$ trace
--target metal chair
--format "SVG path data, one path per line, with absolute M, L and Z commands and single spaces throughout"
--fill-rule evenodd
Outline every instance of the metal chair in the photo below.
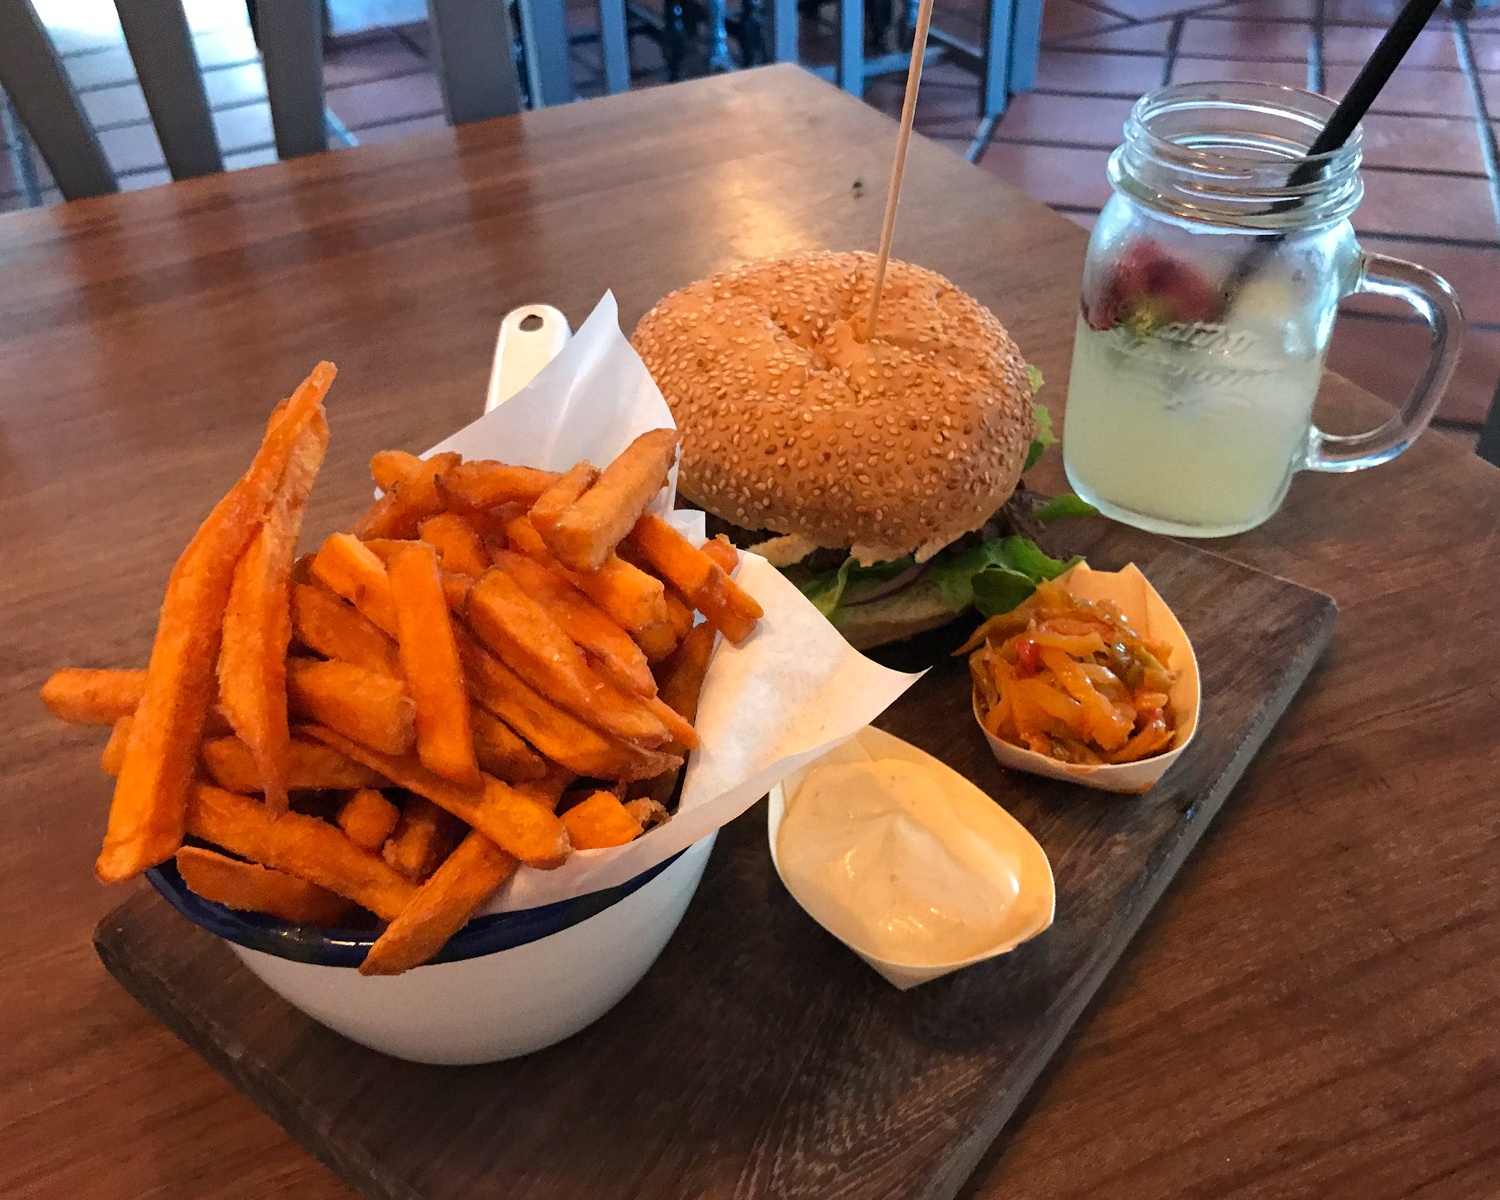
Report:
M 626 0 L 598 0 L 599 31 L 569 34 L 566 16 L 566 0 L 509 0 L 514 15 L 513 25 L 519 28 L 520 50 L 526 97 L 532 109 L 571 102 L 576 98 L 569 48 L 586 41 L 601 43 L 605 89 L 610 95 L 628 91 L 631 85 L 629 42 L 630 31 Z M 434 19 L 440 6 L 455 10 L 468 8 L 470 20 L 479 16 L 473 11 L 491 5 L 506 7 L 506 0 L 429 0 Z M 472 64 L 476 72 L 482 72 L 493 57 L 494 49 L 486 49 Z
M 0 0 L 0 83 L 65 196 L 69 200 L 118 191 L 119 185 L 52 43 L 30 0 Z M 223 163 L 182 0 L 115 0 L 126 42 L 170 172 L 175 180 L 221 171 Z M 510 18 L 504 0 L 429 0 L 429 15 L 447 117 L 454 124 L 519 112 L 521 105 Z M 255 16 L 278 156 L 287 158 L 327 149 L 322 50 L 322 0 L 257 0 Z M 546 99 L 548 80 L 537 79 L 530 94 Z M 548 42 L 533 26 L 537 62 Z M 560 16 L 560 0 L 530 0 L 533 7 L 554 2 Z M 566 67 L 565 30 L 561 64 Z
M 934 25 L 930 28 L 926 62 L 943 56 L 976 75 L 979 81 L 978 128 L 966 156 L 976 162 L 987 149 L 1011 95 L 1033 88 L 1041 41 L 1042 0 L 986 0 L 984 44 L 974 45 Z M 817 71 L 853 95 L 862 96 L 867 78 L 906 71 L 910 63 L 910 49 L 883 52 L 894 15 L 892 0 L 838 0 L 838 57 L 835 66 Z M 795 60 L 798 0 L 772 0 L 772 27 L 776 31 L 775 61 Z M 908 0 L 899 13 L 898 44 L 909 47 L 916 6 Z

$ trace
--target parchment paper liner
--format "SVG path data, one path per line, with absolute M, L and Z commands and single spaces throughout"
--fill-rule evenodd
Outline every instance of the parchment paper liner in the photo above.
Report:
M 703 744 L 689 756 L 680 803 L 672 820 L 623 847 L 575 852 L 560 869 L 544 872 L 523 866 L 482 912 L 532 908 L 621 884 L 681 851 L 743 813 L 784 776 L 856 734 L 919 677 L 885 669 L 854 650 L 798 590 L 762 558 L 745 553 L 735 578 L 766 610 L 757 631 L 739 647 L 720 639 L 706 677 L 696 724 Z M 670 410 L 639 358 L 619 329 L 615 300 L 608 293 L 565 348 L 513 397 L 426 452 L 457 450 L 468 459 L 492 458 L 561 471 L 584 459 L 603 467 L 642 432 L 675 425 Z M 703 538 L 703 513 L 672 511 L 676 470 L 653 506 L 691 537 Z

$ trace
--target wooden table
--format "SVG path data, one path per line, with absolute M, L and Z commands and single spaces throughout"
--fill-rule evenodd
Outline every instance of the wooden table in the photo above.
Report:
M 56 665 L 143 663 L 166 572 L 198 521 L 248 459 L 268 407 L 323 356 L 342 368 L 331 404 L 332 452 L 310 510 L 308 535 L 321 537 L 368 496 L 365 461 L 379 447 L 423 448 L 479 412 L 499 316 L 521 302 L 551 301 L 578 321 L 612 287 L 627 327 L 665 291 L 742 258 L 806 248 L 873 246 L 894 128 L 885 118 L 788 66 L 538 112 L 515 119 L 0 219 L 0 717 L 0 913 L 0 1195 L 35 1197 L 348 1197 L 341 1184 L 123 994 L 92 955 L 90 929 L 123 896 L 91 878 L 109 790 L 97 769 L 100 734 L 54 723 L 34 695 Z M 1392 464 L 1362 477 L 1301 476 L 1282 514 L 1222 552 L 1332 593 L 1343 607 L 1334 647 L 1032 1100 L 965 1191 L 971 1197 L 1407 1197 L 1456 1200 L 1500 1194 L 1500 761 L 1495 656 L 1500 647 L 1500 475 L 1436 434 Z M 946 273 L 992 306 L 1046 375 L 1053 414 L 1062 414 L 1084 234 L 1068 222 L 942 149 L 916 141 L 896 250 Z M 1350 384 L 1329 378 L 1321 411 L 1331 424 L 1368 423 L 1385 410 Z M 1055 460 L 1038 482 L 1059 486 Z

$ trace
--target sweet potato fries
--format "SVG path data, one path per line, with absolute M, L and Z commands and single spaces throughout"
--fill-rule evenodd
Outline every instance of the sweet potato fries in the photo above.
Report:
M 736 553 L 724 543 L 699 549 L 648 510 L 676 456 L 673 430 L 646 433 L 601 470 L 585 463 L 561 474 L 522 466 L 384 451 L 370 465 L 383 497 L 304 560 L 295 559 L 305 505 L 329 442 L 323 402 L 336 370 L 324 362 L 273 413 L 252 465 L 211 513 L 172 570 L 146 670 L 62 669 L 43 685 L 42 700 L 62 720 L 112 727 L 101 764 L 117 781 L 97 873 L 102 882 L 124 881 L 171 858 L 189 888 L 214 901 L 303 923 L 387 922 L 361 970 L 393 974 L 428 961 L 519 866 L 554 869 L 576 850 L 623 845 L 662 821 L 684 756 L 698 741 L 692 722 L 717 631 L 736 642 L 751 635 L 761 609 L 731 578 Z

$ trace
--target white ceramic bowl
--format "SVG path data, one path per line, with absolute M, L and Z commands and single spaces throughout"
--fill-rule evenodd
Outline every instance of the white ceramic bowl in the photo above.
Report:
M 456 936 L 441 960 L 392 977 L 363 976 L 351 965 L 328 965 L 334 958 L 358 961 L 372 936 L 308 930 L 229 911 L 186 892 L 172 874 L 153 873 L 151 882 L 188 918 L 226 939 L 245 965 L 282 998 L 323 1024 L 361 1044 L 402 1059 L 431 1064 L 476 1064 L 521 1056 L 559 1042 L 595 1022 L 639 982 L 675 931 L 700 881 L 717 834 L 710 834 L 678 855 L 639 886 L 623 885 L 623 896 L 589 916 L 542 936 L 528 938 L 526 928 L 543 909 L 478 918 Z M 466 936 L 471 950 L 484 938 L 520 944 L 455 958 L 453 945 Z M 286 935 L 283 946 L 271 935 Z

